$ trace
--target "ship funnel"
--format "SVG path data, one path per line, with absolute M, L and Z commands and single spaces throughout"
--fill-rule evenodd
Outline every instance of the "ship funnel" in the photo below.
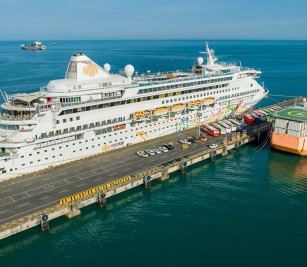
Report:
M 73 54 L 68 65 L 66 74 L 65 78 L 68 79 L 72 79 L 78 81 L 86 81 L 90 80 L 101 79 L 109 77 L 110 75 L 108 71 L 108 68 L 104 69 L 82 53 L 75 53 L 77 54 Z

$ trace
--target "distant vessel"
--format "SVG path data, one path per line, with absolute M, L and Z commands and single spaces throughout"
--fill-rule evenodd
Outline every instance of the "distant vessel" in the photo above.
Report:
M 303 106 L 297 106 L 288 108 L 284 110 L 279 111 L 274 115 L 276 116 L 273 131 L 271 137 L 271 144 L 275 149 L 299 155 L 307 155 L 307 102 L 305 98 L 303 101 Z
M 57 43 L 53 42 L 52 45 L 60 45 L 60 43 Z
M 22 44 L 21 47 L 24 50 L 45 50 L 46 48 L 46 46 L 42 45 L 43 44 L 39 41 L 37 41 L 32 44 L 26 45 Z

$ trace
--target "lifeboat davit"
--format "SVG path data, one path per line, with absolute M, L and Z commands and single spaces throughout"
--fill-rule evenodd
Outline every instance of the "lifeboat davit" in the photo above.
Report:
M 176 104 L 172 106 L 171 109 L 172 112 L 179 112 L 183 110 L 184 110 L 185 105 L 183 104 Z
M 215 100 L 214 98 L 206 98 L 202 100 L 202 105 L 209 105 L 214 104 Z
M 167 107 L 159 107 L 161 108 L 157 108 L 153 111 L 153 115 L 158 116 L 167 114 L 169 110 Z

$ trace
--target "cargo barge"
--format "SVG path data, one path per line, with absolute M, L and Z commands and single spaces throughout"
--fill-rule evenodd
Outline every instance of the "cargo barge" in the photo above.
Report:
M 271 135 L 271 143 L 272 147 L 276 149 L 281 151 L 299 155 L 303 156 L 307 156 L 307 102 L 304 98 L 302 106 L 296 106 L 287 108 L 279 111 L 275 113 L 275 118 L 273 121 L 274 126 Z

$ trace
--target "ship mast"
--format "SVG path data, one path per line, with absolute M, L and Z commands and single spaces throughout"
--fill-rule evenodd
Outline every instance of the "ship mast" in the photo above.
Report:
M 214 65 L 217 60 L 216 56 L 215 55 L 214 50 L 209 48 L 208 42 L 206 42 L 206 52 L 199 52 L 202 53 L 206 54 L 207 60 L 207 65 L 212 65 L 210 66 Z

